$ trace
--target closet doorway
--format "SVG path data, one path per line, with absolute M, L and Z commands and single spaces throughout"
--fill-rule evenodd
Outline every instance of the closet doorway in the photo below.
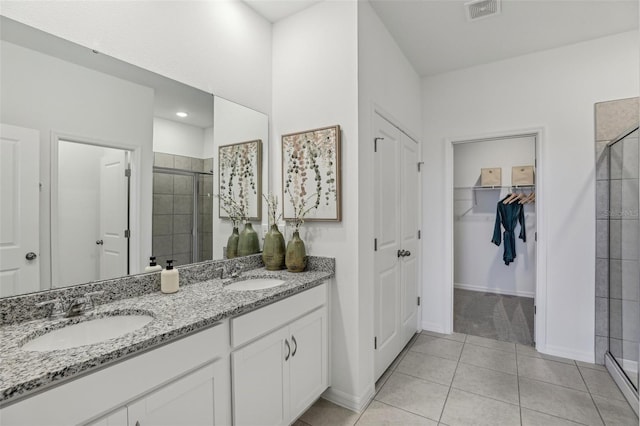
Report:
M 537 225 L 535 168 L 536 162 L 536 134 L 463 141 L 453 144 L 453 331 L 466 334 L 533 346 L 535 342 L 536 252 Z

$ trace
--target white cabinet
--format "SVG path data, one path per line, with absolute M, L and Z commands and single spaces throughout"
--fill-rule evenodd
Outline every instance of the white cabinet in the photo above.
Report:
M 317 399 L 328 386 L 328 361 L 327 310 L 324 306 L 250 343 L 232 354 L 233 400 L 234 424 L 238 426 L 245 425 L 287 425 Z

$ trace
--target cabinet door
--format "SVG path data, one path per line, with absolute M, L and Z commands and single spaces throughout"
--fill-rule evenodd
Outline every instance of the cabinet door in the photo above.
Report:
M 284 358 L 291 359 L 291 344 L 289 340 L 288 329 L 284 327 L 232 353 L 233 394 L 233 404 L 234 422 L 235 426 L 248 425 L 288 425 L 288 403 L 289 399 L 288 378 L 288 363 Z M 289 343 L 287 347 L 285 340 Z
M 88 424 L 87 426 L 126 426 L 128 421 L 127 418 L 127 407 L 122 407 L 122 408 Z
M 290 376 L 289 380 L 291 400 L 290 399 L 291 418 L 297 417 L 315 401 L 327 387 L 328 365 L 327 336 L 327 320 L 326 309 L 322 308 L 309 314 L 291 324 L 289 329 L 292 352 L 289 362 Z
M 177 425 L 186 426 L 215 425 L 214 403 L 215 371 L 214 364 L 212 363 L 160 388 L 128 406 L 128 412 L 129 426 L 173 426 Z

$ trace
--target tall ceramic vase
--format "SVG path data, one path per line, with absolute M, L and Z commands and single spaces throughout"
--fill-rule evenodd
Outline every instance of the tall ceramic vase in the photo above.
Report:
M 285 242 L 283 237 L 276 224 L 272 224 L 270 230 L 265 234 L 262 256 L 263 261 L 267 270 L 282 270 L 285 266 Z
M 259 242 L 258 237 L 256 232 L 253 228 L 251 223 L 247 222 L 239 237 L 237 255 L 240 256 L 244 256 L 257 253 L 259 252 Z
M 291 239 L 287 244 L 285 261 L 288 272 L 303 272 L 306 267 L 307 257 L 304 242 L 300 239 L 299 232 L 295 231 Z
M 237 257 L 238 244 L 239 240 L 239 235 L 238 228 L 234 225 L 232 233 L 229 237 L 227 242 L 226 251 L 226 255 L 227 259 L 231 259 Z

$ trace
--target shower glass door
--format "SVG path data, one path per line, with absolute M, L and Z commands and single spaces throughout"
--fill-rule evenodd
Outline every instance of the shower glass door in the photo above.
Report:
M 639 201 L 640 197 L 638 131 L 637 129 L 624 135 L 609 145 L 609 302 L 609 352 L 637 391 L 638 387 L 638 370 L 640 331 L 640 290 L 639 241 Z

